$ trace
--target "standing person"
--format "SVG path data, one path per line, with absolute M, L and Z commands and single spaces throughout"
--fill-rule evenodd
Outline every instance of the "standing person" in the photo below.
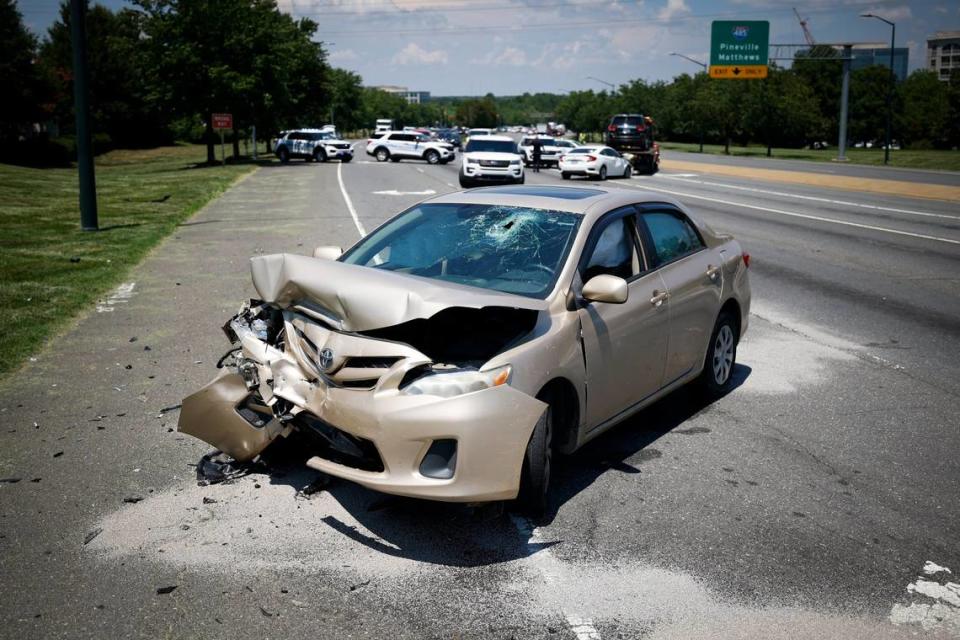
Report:
M 543 143 L 539 137 L 535 137 L 532 142 L 532 155 L 534 172 L 539 173 L 542 156 Z

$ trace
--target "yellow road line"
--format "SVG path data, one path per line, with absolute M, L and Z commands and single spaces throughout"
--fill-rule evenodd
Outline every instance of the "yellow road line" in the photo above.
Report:
M 955 202 L 960 202 L 960 187 L 893 180 L 861 178 L 814 173 L 732 166 L 717 164 L 682 161 L 665 158 L 661 162 L 661 167 L 666 170 L 692 172 L 748 178 L 781 183 L 798 184 L 853 191 Z

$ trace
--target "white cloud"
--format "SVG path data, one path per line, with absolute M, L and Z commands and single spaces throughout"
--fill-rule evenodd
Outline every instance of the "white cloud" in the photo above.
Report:
M 899 21 L 912 18 L 912 12 L 909 6 L 904 5 L 893 7 L 872 7 L 860 12 L 862 14 L 869 13 L 877 15 L 892 21 Z
M 515 47 L 507 47 L 503 52 L 494 59 L 494 63 L 499 65 L 522 66 L 527 63 L 527 59 L 525 51 Z
M 423 64 L 446 64 L 448 61 L 448 55 L 445 50 L 439 49 L 429 51 L 412 42 L 392 56 L 391 64 L 398 65 Z
M 328 58 L 331 63 L 341 63 L 354 61 L 359 59 L 359 55 L 352 49 L 348 49 L 338 50 L 340 49 L 332 51 L 329 55 Z
M 658 13 L 658 20 L 669 20 L 678 16 L 690 13 L 690 9 L 684 0 L 668 0 L 664 6 Z

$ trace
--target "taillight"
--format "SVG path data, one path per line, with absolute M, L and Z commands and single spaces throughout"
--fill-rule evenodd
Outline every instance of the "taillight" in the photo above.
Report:
M 611 124 L 611 125 L 608 126 L 608 131 L 611 132 L 615 132 L 616 130 L 616 126 Z
M 639 132 L 643 132 L 645 129 L 646 128 L 642 125 L 638 125 L 635 129 Z
M 592 155 L 588 155 L 587 157 L 587 161 L 592 162 L 596 161 L 597 159 L 597 157 Z
M 745 267 L 749 268 L 750 266 L 750 254 L 744 252 L 742 255 L 743 262 L 745 266 Z

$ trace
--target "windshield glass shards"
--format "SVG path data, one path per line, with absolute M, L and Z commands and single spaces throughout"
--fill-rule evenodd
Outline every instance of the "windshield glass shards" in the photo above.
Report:
M 356 264 L 530 297 L 543 298 L 549 293 L 564 262 L 581 216 L 564 212 L 513 206 L 469 204 L 423 204 L 406 211 L 360 242 L 341 259 L 345 263 Z

